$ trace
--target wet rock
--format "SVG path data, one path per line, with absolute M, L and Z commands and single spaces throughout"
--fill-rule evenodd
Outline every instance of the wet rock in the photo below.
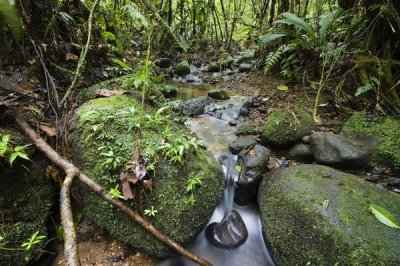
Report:
M 212 223 L 207 227 L 205 232 L 207 240 L 212 244 L 217 247 L 224 248 L 233 248 L 237 247 L 246 241 L 248 236 L 248 232 L 244 222 L 240 215 L 237 211 L 233 210 L 226 213 L 224 217 L 220 223 Z
M 226 90 L 220 89 L 213 89 L 208 92 L 208 97 L 215 99 L 221 100 L 225 100 L 230 99 L 230 98 Z
M 239 162 L 242 167 L 242 173 L 236 183 L 237 186 L 235 192 L 235 196 L 234 201 L 239 205 L 243 206 L 248 204 L 256 200 L 258 191 L 258 187 L 261 181 L 262 177 L 264 173 L 267 169 L 270 153 L 268 149 L 263 146 L 259 145 L 255 145 L 254 148 L 249 151 L 245 152 L 242 151 L 239 155 Z
M 239 72 L 243 73 L 244 72 L 250 72 L 252 70 L 253 66 L 252 64 L 244 63 L 243 63 L 239 65 Z
M 314 132 L 310 138 L 311 150 L 317 162 L 324 164 L 329 165 L 351 169 L 357 169 L 365 167 L 368 163 L 369 153 L 363 149 L 360 145 L 354 142 L 342 135 L 325 132 Z
M 233 154 L 237 154 L 241 151 L 246 148 L 251 147 L 257 144 L 256 140 L 252 137 L 243 137 L 235 140 L 228 144 L 230 150 Z
M 205 111 L 205 113 L 215 118 L 230 122 L 239 121 L 240 121 L 240 117 L 239 110 L 251 100 L 249 97 L 237 96 L 231 96 L 230 99 L 222 101 L 218 101 L 206 106 Z
M 189 74 L 185 76 L 185 81 L 188 83 L 193 83 L 195 80 L 195 76 L 191 74 Z
M 303 162 L 312 162 L 314 158 L 312 153 L 311 148 L 309 144 L 299 143 L 295 145 L 289 150 L 288 155 L 289 158 L 292 159 Z
M 207 67 L 207 71 L 210 72 L 219 72 L 221 69 L 221 67 L 219 63 L 217 62 L 211 62 Z
M 139 123 L 142 130 L 139 148 L 143 154 L 148 154 L 157 144 L 160 137 L 165 130 L 171 130 L 171 134 L 165 141 L 173 143 L 179 138 L 187 138 L 190 134 L 186 128 L 177 124 L 170 118 L 157 123 L 136 120 L 146 115 L 154 116 L 156 111 L 148 106 L 142 108 L 140 100 L 126 95 L 92 100 L 84 104 L 77 109 L 68 136 L 71 144 L 74 163 L 94 180 L 104 186 L 107 192 L 121 183 L 118 178 L 114 177 L 125 170 L 125 163 L 132 159 L 133 148 L 138 139 L 132 123 Z M 173 163 L 165 153 L 158 153 L 154 171 L 151 175 L 152 190 L 144 192 L 147 196 L 142 198 L 143 209 L 153 208 L 157 210 L 157 214 L 149 219 L 160 228 L 168 228 L 169 235 L 181 244 L 193 241 L 201 229 L 206 225 L 214 210 L 220 198 L 223 185 L 221 168 L 209 152 L 202 149 L 186 150 L 181 163 Z M 140 226 L 124 214 L 104 201 L 86 188 L 82 187 L 81 192 L 84 203 L 85 214 L 96 224 L 103 228 L 114 238 L 156 257 L 163 257 L 171 255 L 172 250 L 155 238 L 150 235 Z M 203 177 L 203 185 L 197 186 L 194 195 L 195 201 L 188 205 L 188 193 L 177 193 L 177 191 L 186 191 L 186 185 L 195 175 Z M 105 165 L 106 156 L 99 152 L 99 147 L 108 147 L 117 154 L 122 162 L 115 166 Z M 128 208 L 141 213 L 135 200 L 124 201 Z M 99 124 L 97 117 L 108 117 L 107 123 Z M 91 128 L 97 124 L 97 130 L 94 135 Z M 89 116 L 95 109 L 97 116 Z M 112 137 L 98 138 L 98 134 Z
M 311 114 L 306 110 L 302 108 L 295 108 L 290 111 L 286 109 L 279 109 L 273 112 L 268 116 L 266 120 L 263 128 L 262 137 L 266 144 L 271 146 L 282 147 L 288 146 L 294 143 L 299 140 L 304 136 L 310 134 L 312 129 L 315 127 L 315 123 Z
M 248 116 L 249 112 L 250 111 L 246 108 L 240 108 L 239 113 L 240 116 Z
M 173 109 L 174 112 L 182 113 L 189 116 L 195 116 L 203 114 L 206 106 L 212 103 L 213 103 L 213 99 L 210 98 L 205 96 L 201 96 L 199 97 L 193 98 L 182 102 L 177 104 Z
M 376 204 L 389 211 L 395 216 L 396 220 L 400 221 L 400 196 L 390 191 L 375 187 L 357 176 L 341 172 L 325 166 L 304 164 L 293 167 L 278 169 L 267 174 L 261 183 L 258 198 L 264 235 L 272 247 L 272 254 L 278 265 L 393 265 L 400 265 L 400 259 L 398 251 L 398 243 L 400 243 L 400 235 L 396 229 L 387 226 L 377 220 L 370 210 L 370 204 Z
M 194 65 L 192 65 L 194 64 L 190 65 L 190 73 L 193 74 L 198 74 L 199 73 L 199 69 Z
M 168 58 L 160 58 L 155 61 L 155 65 L 161 68 L 169 68 L 171 65 L 171 60 Z
M 190 66 L 188 62 L 189 61 L 184 60 L 182 61 L 176 65 L 175 69 L 175 73 L 179 76 L 184 76 L 188 74 L 190 74 Z
M 235 131 L 235 134 L 239 136 L 240 135 L 250 135 L 257 134 L 257 131 L 255 127 L 249 122 L 244 122 L 237 127 Z

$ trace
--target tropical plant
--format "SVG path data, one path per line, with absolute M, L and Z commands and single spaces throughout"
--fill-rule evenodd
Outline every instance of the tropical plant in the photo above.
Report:
M 154 206 L 150 206 L 152 207 L 150 209 L 146 209 L 144 210 L 144 214 L 148 216 L 156 216 L 156 213 L 159 211 L 155 209 Z
M 44 235 L 39 235 L 39 231 L 36 231 L 35 233 L 31 235 L 27 241 L 21 244 L 21 247 L 25 249 L 27 251 L 29 251 L 35 248 L 36 248 L 36 246 L 42 243 L 42 241 L 47 237 Z M 29 261 L 31 259 L 29 254 L 25 256 L 25 261 Z
M 195 175 L 189 179 L 186 185 L 186 192 L 190 194 L 186 201 L 187 204 L 192 205 L 195 203 L 195 198 L 194 194 L 196 187 L 201 186 L 202 184 L 203 177 L 198 175 Z

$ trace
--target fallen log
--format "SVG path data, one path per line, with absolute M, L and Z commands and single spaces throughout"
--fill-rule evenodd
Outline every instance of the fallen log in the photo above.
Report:
M 36 148 L 40 151 L 52 162 L 66 173 L 66 177 L 62 186 L 60 196 L 61 212 L 61 216 L 65 240 L 64 249 L 66 261 L 68 266 L 80 266 L 79 260 L 75 229 L 73 223 L 72 212 L 70 204 L 70 188 L 75 177 L 76 177 L 84 184 L 102 198 L 125 213 L 157 239 L 170 247 L 183 256 L 200 265 L 210 266 L 212 264 L 203 258 L 197 255 L 192 253 L 177 243 L 171 238 L 160 231 L 138 213 L 124 204 L 120 201 L 111 197 L 104 187 L 94 181 L 83 173 L 72 163 L 65 159 L 44 141 L 29 125 L 23 118 L 14 113 L 9 113 L 13 118 L 24 134 L 32 141 Z

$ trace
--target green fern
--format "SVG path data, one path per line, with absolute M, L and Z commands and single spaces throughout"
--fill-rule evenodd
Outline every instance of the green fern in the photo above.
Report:
M 264 70 L 264 74 L 266 74 L 280 61 L 283 54 L 293 49 L 293 45 L 289 44 L 288 44 L 280 46 L 277 50 L 273 51 L 275 52 L 270 52 L 267 56 L 265 61 Z
M 365 85 L 358 87 L 356 92 L 355 95 L 357 97 L 366 93 L 370 91 L 375 89 L 375 88 L 380 86 L 380 81 L 378 78 L 374 77 L 373 77 L 368 80 L 368 81 Z

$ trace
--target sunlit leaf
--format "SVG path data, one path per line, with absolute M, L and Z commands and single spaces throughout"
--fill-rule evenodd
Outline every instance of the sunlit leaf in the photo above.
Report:
M 288 86 L 284 85 L 281 85 L 277 86 L 277 89 L 281 91 L 287 91 L 289 89 Z
M 370 207 L 371 211 L 380 222 L 390 227 L 400 229 L 400 225 L 397 222 L 393 215 L 383 208 L 377 205 L 373 204 L 371 204 Z

